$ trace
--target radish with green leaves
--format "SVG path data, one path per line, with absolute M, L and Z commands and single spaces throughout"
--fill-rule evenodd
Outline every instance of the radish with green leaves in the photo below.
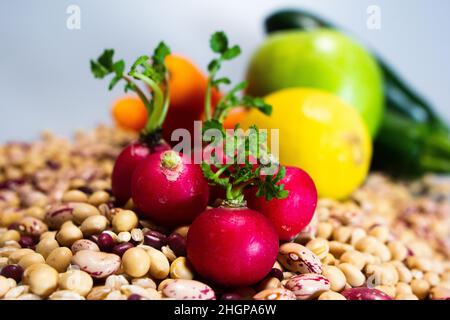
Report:
M 156 154 L 170 149 L 169 145 L 162 139 L 162 130 L 161 128 L 165 118 L 169 104 L 169 88 L 167 78 L 167 70 L 164 61 L 166 56 L 170 54 L 170 50 L 162 41 L 156 48 L 152 57 L 142 56 L 137 59 L 128 74 L 124 74 L 125 68 L 125 63 L 123 60 L 113 61 L 114 50 L 110 49 L 105 50 L 97 60 L 91 60 L 91 71 L 96 78 L 102 79 L 110 75 L 114 75 L 109 85 L 110 91 L 121 81 L 125 81 L 125 91 L 131 90 L 137 94 L 144 104 L 147 110 L 149 116 L 145 127 L 141 133 L 139 141 L 133 143 L 123 149 L 116 160 L 112 174 L 112 190 L 118 204 L 123 205 L 131 198 L 131 177 L 136 167 L 151 154 Z M 135 80 L 140 80 L 152 89 L 152 95 L 149 99 L 140 88 Z M 142 71 L 137 70 L 141 67 Z
M 241 83 L 236 86 L 226 95 L 219 102 L 213 115 L 208 111 L 210 104 L 207 100 L 205 105 L 207 118 L 204 124 L 204 130 L 211 129 L 218 129 L 222 134 L 206 148 L 212 145 L 219 148 L 220 153 L 204 160 L 202 167 L 203 173 L 212 187 L 222 187 L 226 198 L 222 203 L 220 207 L 204 211 L 194 221 L 189 229 L 187 237 L 187 255 L 195 270 L 203 277 L 217 284 L 224 286 L 244 286 L 254 284 L 262 279 L 270 272 L 277 257 L 279 240 L 275 228 L 265 216 L 258 212 L 247 208 L 244 198 L 244 188 L 255 184 L 263 195 L 272 198 L 282 198 L 288 195 L 281 185 L 276 184 L 282 177 L 284 170 L 279 170 L 275 176 L 269 176 L 265 179 L 261 179 L 261 175 L 265 168 L 260 161 L 256 163 L 250 160 L 259 160 L 260 154 L 259 146 L 253 146 L 251 141 L 259 141 L 259 131 L 255 128 L 248 133 L 245 139 L 236 141 L 235 136 L 225 132 L 222 122 L 224 115 L 240 101 L 245 100 L 247 106 L 259 108 L 270 113 L 270 107 L 261 99 L 248 97 L 238 98 L 236 93 L 245 88 L 246 83 Z M 210 75 L 208 85 L 208 91 L 220 83 L 230 83 L 226 78 L 215 79 L 215 75 L 219 68 L 222 61 L 234 57 L 240 52 L 239 47 L 235 46 L 229 48 L 227 38 L 223 32 L 214 33 L 211 39 L 211 46 L 214 52 L 220 53 L 220 57 L 209 64 Z M 245 163 L 238 161 L 240 155 L 234 150 L 243 150 Z M 232 139 L 234 148 L 228 150 L 228 139 Z M 223 163 L 226 158 L 233 160 Z M 249 135 L 257 135 L 254 140 Z

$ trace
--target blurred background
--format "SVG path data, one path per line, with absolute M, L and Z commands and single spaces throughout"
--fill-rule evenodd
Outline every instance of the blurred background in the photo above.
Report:
M 239 43 L 243 50 L 242 57 L 226 65 L 224 72 L 234 80 L 242 79 L 252 53 L 264 38 L 263 21 L 266 16 L 277 8 L 305 8 L 320 14 L 346 29 L 382 54 L 413 87 L 417 88 L 435 105 L 444 118 L 450 120 L 450 62 L 450 43 L 444 37 L 450 29 L 450 1 L 446 0 L 303 0 L 293 1 L 271 0 L 228 0 L 224 1 L 194 0 L 185 1 L 177 0 L 152 1 L 144 0 L 71 0 L 12 1 L 0 0 L 0 142 L 36 138 L 41 130 L 50 129 L 58 134 L 69 135 L 76 129 L 93 127 L 100 122 L 108 124 L 111 103 L 122 94 L 122 87 L 118 86 L 113 93 L 108 92 L 106 82 L 93 79 L 89 69 L 89 59 L 97 57 L 104 48 L 116 48 L 118 58 L 123 56 L 129 65 L 135 56 L 148 53 L 163 38 L 174 50 L 191 58 L 204 70 L 211 57 L 207 42 L 212 31 L 225 30 L 233 43 Z M 67 7 L 73 4 L 81 8 L 81 29 L 71 31 L 66 27 Z M 367 17 L 366 10 L 371 4 L 381 7 L 381 30 L 369 30 L 366 25 Z

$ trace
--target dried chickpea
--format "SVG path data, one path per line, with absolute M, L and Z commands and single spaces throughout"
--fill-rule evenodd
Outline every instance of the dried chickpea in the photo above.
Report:
M 189 263 L 185 257 L 179 257 L 173 261 L 170 267 L 170 277 L 173 279 L 182 279 L 191 280 L 195 277 L 193 273 L 192 268 Z
M 121 210 L 113 217 L 112 224 L 113 228 L 115 232 L 129 231 L 137 227 L 139 221 L 137 216 L 133 211 L 129 210 Z
M 56 239 L 49 237 L 44 237 L 44 238 L 40 240 L 38 244 L 36 246 L 36 252 L 41 254 L 44 258 L 47 258 L 50 253 L 55 249 L 59 247 L 59 244 L 57 240 L 56 242 Z
M 345 286 L 347 280 L 345 274 L 337 267 L 336 266 L 324 265 L 323 268 L 322 275 L 326 277 L 330 282 L 330 287 L 332 291 L 334 291 L 338 292 L 342 291 Z
M 19 260 L 18 265 L 22 267 L 22 269 L 26 269 L 30 266 L 36 264 L 41 264 L 45 263 L 45 259 L 44 258 L 41 254 L 33 252 L 25 255 Z
M 420 279 L 413 279 L 411 282 L 411 287 L 414 294 L 415 295 L 420 299 L 425 299 L 428 295 L 430 290 L 430 286 L 428 282 L 426 280 Z
M 71 190 L 66 192 L 65 192 L 62 197 L 62 202 L 68 203 L 71 202 L 78 202 L 82 203 L 87 202 L 88 199 L 86 194 L 81 191 L 77 190 Z
M 328 241 L 322 238 L 315 238 L 317 239 L 310 240 L 306 245 L 306 247 L 310 250 L 321 260 L 325 258 L 328 254 L 329 250 Z
M 365 277 L 363 273 L 356 267 L 353 265 L 349 263 L 343 263 L 338 266 L 339 268 L 344 274 L 346 278 L 348 284 L 354 287 L 362 286 L 363 285 L 365 281 Z
M 323 292 L 318 298 L 318 300 L 346 300 L 346 298 L 341 294 L 336 292 L 330 291 L 325 291 L 327 292 Z
M 55 269 L 60 273 L 65 272 L 70 264 L 73 255 L 71 250 L 69 248 L 65 247 L 61 247 L 53 250 L 48 256 L 46 260 L 46 264 L 47 264 Z
M 144 276 L 149 270 L 151 265 L 151 261 L 150 257 L 145 250 L 141 248 L 135 247 L 136 248 L 131 248 L 127 250 L 124 254 L 122 258 L 122 263 L 124 272 L 131 276 L 136 278 Z
M 104 216 L 100 215 L 94 215 L 85 219 L 82 223 L 80 227 L 81 232 L 82 232 L 85 237 L 92 235 L 101 233 L 102 232 L 108 227 L 109 223 L 108 219 Z
M 93 286 L 93 280 L 91 276 L 85 272 L 80 270 L 70 270 L 66 272 L 59 275 L 59 285 L 60 289 L 65 290 L 69 290 L 77 293 L 82 296 L 86 296 L 91 290 Z

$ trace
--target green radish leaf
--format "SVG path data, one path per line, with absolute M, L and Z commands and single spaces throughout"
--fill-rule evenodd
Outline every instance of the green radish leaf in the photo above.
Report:
M 216 53 L 218 53 L 222 54 L 227 51 L 228 47 L 228 39 L 226 35 L 223 31 L 218 31 L 220 32 L 216 32 L 211 36 L 210 41 L 210 46 L 212 50 Z

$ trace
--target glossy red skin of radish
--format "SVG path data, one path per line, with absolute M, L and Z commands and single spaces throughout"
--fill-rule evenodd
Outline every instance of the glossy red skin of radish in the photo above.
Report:
M 276 231 L 268 219 L 258 212 L 245 208 L 228 208 L 220 207 L 205 211 L 195 219 L 188 232 L 187 239 L 187 256 L 197 273 L 215 283 L 226 287 L 245 286 L 254 284 L 261 280 L 270 272 L 277 257 L 279 243 Z
M 209 187 L 204 177 L 199 165 L 191 163 L 188 157 L 178 153 L 181 163 L 177 169 L 173 170 L 163 168 L 161 163 L 163 155 L 167 152 L 176 152 L 174 151 L 166 151 L 164 152 L 152 154 L 142 161 L 135 170 L 132 177 L 132 198 L 140 216 L 145 219 L 149 219 L 165 227 L 169 228 L 189 224 L 206 208 L 208 202 L 209 192 Z
M 248 207 L 264 214 L 273 224 L 277 230 L 280 241 L 289 241 L 294 237 L 308 225 L 313 217 L 317 202 L 317 191 L 314 183 L 310 176 L 304 171 L 295 167 L 286 167 L 286 175 L 278 184 L 284 184 L 284 188 L 289 191 L 288 197 L 284 199 L 273 199 L 269 202 L 263 197 L 256 197 L 256 188 L 251 188 L 245 191 L 246 198 Z
M 144 143 L 137 141 L 124 148 L 118 156 L 115 162 L 112 174 L 112 191 L 118 204 L 121 205 L 125 204 L 131 197 L 131 181 L 132 175 L 137 166 L 150 154 L 157 153 L 171 149 L 167 143 L 163 142 L 150 148 Z

